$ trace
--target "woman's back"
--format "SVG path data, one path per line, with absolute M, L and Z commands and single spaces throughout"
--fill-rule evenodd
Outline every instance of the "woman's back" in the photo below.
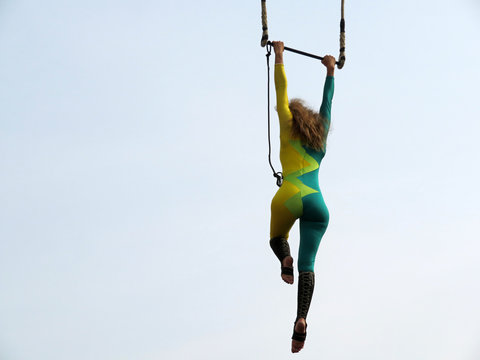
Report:
M 302 182 L 305 186 L 318 190 L 318 170 L 325 153 L 325 143 L 330 123 L 331 113 L 331 105 L 334 88 L 334 80 L 332 76 L 328 76 L 325 82 L 322 104 L 320 110 L 320 116 L 317 121 L 323 121 L 323 127 L 325 132 L 323 140 L 322 149 L 316 150 L 310 147 L 298 137 L 292 136 L 292 130 L 294 118 L 291 110 L 289 104 L 287 92 L 287 81 L 284 66 L 283 64 L 275 64 L 275 81 L 277 101 L 277 109 L 280 125 L 280 158 L 284 180 L 300 185 Z M 301 192 L 304 192 L 304 186 L 299 186 Z

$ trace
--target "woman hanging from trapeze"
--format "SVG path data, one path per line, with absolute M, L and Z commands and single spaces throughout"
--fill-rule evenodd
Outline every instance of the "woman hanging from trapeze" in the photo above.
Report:
M 300 218 L 300 240 L 298 260 L 298 293 L 297 312 L 292 339 L 292 352 L 297 353 L 304 347 L 307 325 L 306 320 L 314 289 L 314 266 L 316 254 L 321 240 L 326 230 L 329 220 L 329 213 L 319 187 L 318 174 L 320 164 L 325 154 L 327 135 L 330 127 L 331 107 L 334 89 L 334 73 L 336 61 L 333 56 L 328 55 L 323 58 L 322 63 L 326 68 L 327 74 L 324 86 L 322 102 L 319 113 L 309 109 L 300 99 L 293 99 L 289 102 L 287 94 L 287 81 L 283 61 L 284 43 L 279 41 L 272 42 L 275 54 L 275 70 L 274 74 L 278 114 L 280 125 L 280 157 L 284 181 L 272 200 L 271 209 L 270 246 L 281 263 L 281 277 L 287 284 L 294 284 L 293 261 L 288 242 L 289 232 L 296 220 Z

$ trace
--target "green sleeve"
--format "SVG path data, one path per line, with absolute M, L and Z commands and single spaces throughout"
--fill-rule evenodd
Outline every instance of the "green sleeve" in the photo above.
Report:
M 323 117 L 327 119 L 328 123 L 329 124 L 330 124 L 331 116 L 331 112 L 332 100 L 334 92 L 334 77 L 332 76 L 327 76 L 325 80 L 322 103 L 320 109 L 320 113 Z

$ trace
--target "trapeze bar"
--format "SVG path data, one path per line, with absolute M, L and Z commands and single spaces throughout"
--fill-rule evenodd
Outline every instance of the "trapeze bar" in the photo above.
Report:
M 287 48 L 285 45 L 284 50 L 292 52 L 309 57 L 320 60 L 323 60 L 323 57 L 316 55 L 312 54 L 302 51 L 288 47 Z M 270 40 L 269 42 L 268 40 L 267 45 L 273 46 L 273 44 Z M 338 62 L 335 63 L 338 65 Z

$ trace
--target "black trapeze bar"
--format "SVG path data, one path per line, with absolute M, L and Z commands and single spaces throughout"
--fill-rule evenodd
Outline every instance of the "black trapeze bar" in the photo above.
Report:
M 287 48 L 285 45 L 284 50 L 292 52 L 309 57 L 320 60 L 323 60 L 323 57 L 316 55 L 312 54 L 302 51 L 288 47 Z M 273 44 L 270 40 L 269 42 L 268 40 L 267 45 L 273 46 Z M 338 65 L 338 62 L 335 63 Z

